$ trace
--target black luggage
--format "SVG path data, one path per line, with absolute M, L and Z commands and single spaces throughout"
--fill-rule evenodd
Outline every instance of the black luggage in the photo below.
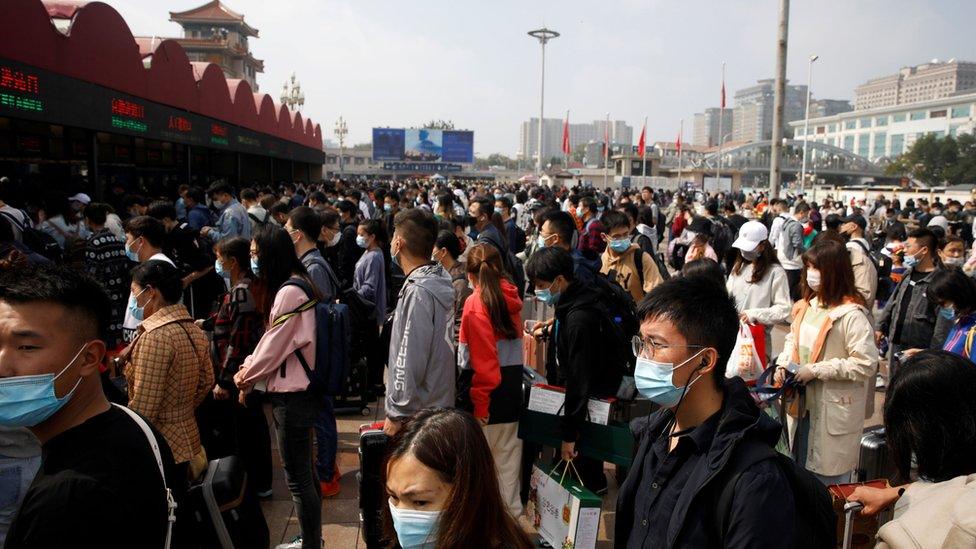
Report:
M 365 417 L 372 413 L 369 403 L 368 373 L 367 362 L 364 357 L 351 362 L 345 386 L 342 394 L 334 398 L 334 409 L 336 414 L 345 414 L 359 412 Z
M 268 549 L 270 542 L 270 534 L 259 501 L 252 491 L 247 490 L 247 475 L 242 461 L 236 455 L 210 461 L 206 471 L 199 482 L 190 487 L 186 498 L 200 547 L 228 549 Z
M 360 441 L 359 452 L 360 470 L 357 474 L 359 485 L 359 499 L 361 530 L 367 548 L 387 547 L 389 544 L 384 540 L 382 524 L 382 506 L 387 505 L 386 490 L 382 483 L 388 440 L 387 435 L 382 431 L 383 422 L 372 423 L 360 426 Z
M 887 479 L 892 486 L 900 484 L 898 472 L 887 446 L 884 427 L 880 427 L 862 435 L 858 467 L 856 471 L 857 481 L 862 482 L 870 480 Z

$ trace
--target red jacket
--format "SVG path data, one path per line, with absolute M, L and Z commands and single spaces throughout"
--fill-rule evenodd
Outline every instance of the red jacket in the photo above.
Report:
M 522 355 L 522 338 L 505 339 L 503 335 L 494 331 L 489 315 L 481 298 L 480 289 L 476 288 L 466 301 L 463 310 L 459 338 L 458 360 L 461 372 L 458 392 L 461 408 L 466 409 L 479 418 L 488 417 L 491 424 L 517 422 L 521 405 Z M 503 279 L 502 289 L 513 326 L 521 335 L 521 314 L 522 302 L 514 285 Z

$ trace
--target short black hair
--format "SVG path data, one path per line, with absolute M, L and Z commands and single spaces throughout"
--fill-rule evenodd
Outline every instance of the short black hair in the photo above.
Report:
M 355 217 L 358 212 L 358 208 L 355 204 L 348 200 L 341 200 L 337 202 L 336 207 L 340 212 L 343 212 Z
M 585 196 L 580 199 L 579 206 L 585 208 L 594 214 L 597 210 L 598 205 L 595 198 L 591 196 Z
M 394 227 L 396 232 L 404 242 L 404 248 L 408 250 L 412 256 L 429 260 L 438 232 L 437 222 L 432 213 L 423 208 L 411 208 L 397 213 L 394 219 Z
M 619 205 L 617 209 L 622 212 L 628 217 L 636 224 L 638 223 L 639 209 L 633 202 L 628 202 Z
M 506 196 L 502 196 L 495 199 L 495 203 L 501 203 L 505 209 L 511 212 L 513 205 L 511 199 Z
M 636 219 L 637 223 L 646 225 L 649 227 L 656 227 L 656 221 L 654 218 L 654 214 L 653 209 L 649 206 L 643 206 L 638 209 L 638 213 Z M 653 243 L 655 246 L 659 243 L 655 242 Z
M 327 203 L 328 199 L 324 192 L 320 191 L 317 191 L 310 193 L 308 198 L 310 202 L 313 200 L 318 203 Z
M 340 218 L 338 213 L 339 212 L 333 209 L 329 208 L 322 211 L 318 213 L 320 217 L 322 222 L 322 227 L 330 228 L 334 225 L 339 224 Z
M 840 215 L 836 214 L 828 214 L 824 219 L 824 223 L 827 230 L 838 231 L 843 219 Z
M 50 264 L 35 265 L 0 270 L 0 301 L 18 305 L 23 304 L 46 302 L 62 306 L 80 318 L 79 322 L 71 323 L 86 340 L 95 337 L 104 340 L 108 338 L 108 329 L 112 315 L 112 305 L 109 297 L 102 285 L 90 276 L 72 268 Z
M 224 193 L 232 195 L 234 194 L 234 190 L 232 186 L 228 183 L 224 181 L 216 181 L 207 188 L 207 194 L 211 196 L 218 193 Z
M 696 276 L 705 278 L 725 288 L 725 276 L 721 267 L 717 262 L 709 258 L 703 258 L 686 262 L 682 267 L 681 272 L 681 276 L 686 277 Z
M 442 249 L 446 249 L 451 257 L 456 260 L 461 254 L 460 242 L 454 232 L 449 230 L 441 230 L 438 234 L 435 242 L 435 246 Z
M 630 228 L 630 220 L 626 214 L 618 211 L 607 211 L 601 218 L 601 222 L 605 228 L 605 232 L 609 233 L 612 230 L 621 227 Z
M 140 264 L 133 268 L 131 272 L 131 280 L 143 288 L 152 287 L 160 292 L 167 303 L 173 304 L 178 302 L 182 295 L 183 289 L 181 272 L 174 265 L 162 260 L 151 260 Z
M 931 276 L 926 292 L 930 301 L 938 303 L 951 302 L 957 311 L 968 314 L 976 311 L 976 280 L 968 276 L 959 268 L 937 269 Z
M 535 250 L 530 256 L 525 266 L 527 276 L 529 280 L 551 282 L 559 276 L 563 276 L 567 281 L 571 282 L 575 279 L 574 274 L 574 262 L 572 256 L 562 248 L 546 246 L 548 247 Z
M 290 214 L 291 208 L 289 204 L 281 202 L 277 202 L 271 207 L 270 212 L 272 214 L 282 214 L 286 215 L 286 216 Z
M 96 225 L 103 225 L 106 223 L 109 210 L 107 205 L 103 203 L 89 203 L 84 209 L 84 217 Z
M 928 248 L 930 254 L 931 254 L 938 258 L 937 252 L 939 248 L 939 238 L 932 230 L 925 228 L 920 228 L 912 231 L 908 234 L 908 238 L 914 238 L 920 246 Z
M 470 200 L 470 205 L 479 204 L 479 215 L 483 214 L 486 215 L 490 223 L 494 213 L 494 204 L 493 199 L 480 195 Z
M 168 218 L 174 220 L 174 221 L 178 219 L 174 205 L 172 203 L 164 202 L 155 202 L 147 209 L 147 215 L 156 219 L 161 220 Z
M 309 207 L 301 206 L 290 211 L 288 220 L 294 230 L 301 231 L 307 239 L 314 243 L 318 238 L 321 232 L 322 224 L 322 218 L 316 211 Z
M 130 234 L 135 238 L 142 237 L 154 247 L 161 248 L 165 237 L 165 228 L 160 220 L 147 215 L 137 216 L 126 221 L 124 227 L 124 232 Z
M 199 187 L 192 187 L 186 192 L 187 196 L 199 204 L 204 204 L 206 199 L 205 192 Z
M 552 210 L 542 215 L 540 222 L 540 228 L 544 223 L 548 221 L 553 232 L 559 235 L 561 241 L 571 246 L 574 231 L 576 231 L 576 226 L 571 215 L 567 212 L 559 210 Z
M 724 286 L 705 276 L 684 276 L 673 278 L 660 284 L 647 294 L 637 308 L 637 316 L 642 323 L 652 319 L 669 320 L 690 344 L 716 348 L 718 355 L 718 361 L 713 371 L 713 380 L 718 390 L 724 386 L 725 371 L 737 337 L 739 326 L 739 317 L 734 300 L 729 295 Z
M 716 200 L 709 200 L 705 205 L 705 209 L 707 214 L 713 217 L 718 216 L 718 204 Z
M 242 200 L 249 200 L 247 201 L 257 200 L 257 192 L 252 188 L 246 188 L 241 191 L 240 196 Z
M 918 476 L 929 482 L 940 482 L 960 476 L 976 473 L 976 401 L 971 397 L 976 391 L 976 370 L 971 361 L 952 353 L 941 350 L 925 350 L 908 359 L 897 369 L 888 386 L 884 407 L 884 421 L 887 441 L 896 466 L 905 481 L 909 481 L 913 461 L 917 463 Z
M 142 195 L 127 195 L 123 201 L 123 205 L 125 209 L 129 209 L 131 207 L 135 205 L 144 206 L 148 206 L 149 200 Z

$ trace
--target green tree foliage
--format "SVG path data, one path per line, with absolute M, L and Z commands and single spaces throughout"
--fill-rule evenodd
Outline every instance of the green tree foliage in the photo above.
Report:
M 971 184 L 976 183 L 976 137 L 971 134 L 962 134 L 957 137 L 950 136 L 942 138 L 932 134 L 928 134 L 918 139 L 910 149 L 895 159 L 886 169 L 888 175 L 907 175 L 931 186 Z

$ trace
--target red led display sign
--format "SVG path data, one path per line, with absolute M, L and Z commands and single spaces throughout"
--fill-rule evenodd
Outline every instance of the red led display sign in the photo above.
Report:
M 145 116 L 145 110 L 143 106 L 134 102 L 117 98 L 112 98 L 111 105 L 112 114 L 130 117 L 132 118 L 143 119 Z
M 38 76 L 21 71 L 17 71 L 8 67 L 0 67 L 0 88 L 4 88 L 10 90 L 24 93 L 39 94 L 39 81 Z
M 192 125 L 191 121 L 184 117 L 170 115 L 168 122 L 168 129 L 174 130 L 185 133 L 192 131 Z

